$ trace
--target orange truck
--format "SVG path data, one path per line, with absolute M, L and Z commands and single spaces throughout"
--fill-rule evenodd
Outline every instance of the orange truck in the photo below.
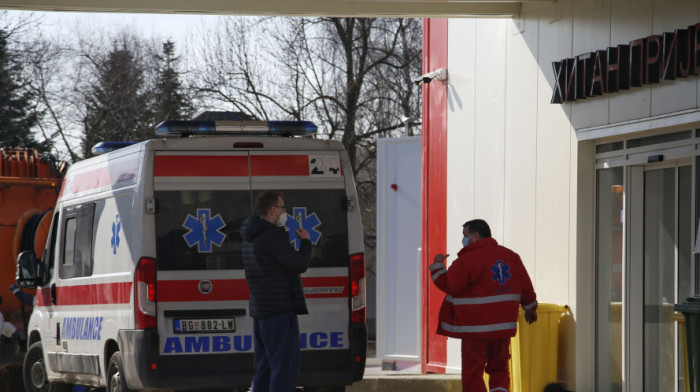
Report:
M 39 258 L 42 256 L 55 204 L 58 197 L 66 167 L 65 162 L 59 162 L 49 154 L 41 154 L 34 150 L 2 148 L 0 152 L 0 289 L 2 320 L 0 342 L 0 392 L 11 391 L 24 391 L 22 380 L 22 365 L 25 349 L 18 340 L 24 339 L 25 325 L 31 313 L 31 306 L 22 305 L 9 288 L 15 283 L 17 255 L 24 250 L 34 250 Z

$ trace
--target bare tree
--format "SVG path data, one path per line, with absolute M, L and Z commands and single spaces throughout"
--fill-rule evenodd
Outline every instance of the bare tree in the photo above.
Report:
M 52 145 L 60 145 L 67 155 L 67 159 L 74 162 L 80 159 L 80 155 L 75 148 L 80 139 L 71 130 L 70 122 L 71 112 L 71 103 L 70 88 L 65 88 L 69 83 L 70 77 L 66 71 L 66 65 L 72 64 L 71 52 L 55 40 L 49 40 L 40 36 L 35 38 L 25 47 L 24 54 L 25 72 L 27 73 L 28 87 L 33 93 L 35 109 L 37 116 L 37 127 L 44 140 L 50 141 Z M 58 156 L 63 158 L 61 151 L 56 151 Z
M 420 112 L 420 96 L 410 77 L 420 74 L 422 25 L 420 20 L 406 19 L 330 18 L 285 18 L 281 19 L 259 18 L 229 18 L 218 29 L 209 31 L 205 41 L 213 43 L 201 51 L 201 62 L 197 66 L 196 83 L 205 96 L 219 105 L 248 113 L 262 119 L 278 119 L 313 120 L 319 125 L 323 137 L 340 140 L 348 152 L 360 195 L 368 253 L 375 248 L 376 141 L 377 137 L 399 136 L 404 130 L 403 118 L 417 117 Z M 373 254 L 369 254 L 368 271 L 374 271 Z
M 21 47 L 24 80 L 26 89 L 32 93 L 34 111 L 37 118 L 35 128 L 41 139 L 55 146 L 55 156 L 74 162 L 91 155 L 89 150 L 96 142 L 104 140 L 140 140 L 150 137 L 155 120 L 148 114 L 152 113 L 148 94 L 154 91 L 152 87 L 156 78 L 156 47 L 154 43 L 138 37 L 124 29 L 115 32 L 76 29 L 68 36 L 46 38 L 38 34 L 25 34 Z M 40 19 L 35 21 L 35 26 L 40 25 Z M 111 65 L 113 73 L 106 71 Z M 111 93 L 123 95 L 116 98 Z M 104 84 L 98 87 L 100 80 Z

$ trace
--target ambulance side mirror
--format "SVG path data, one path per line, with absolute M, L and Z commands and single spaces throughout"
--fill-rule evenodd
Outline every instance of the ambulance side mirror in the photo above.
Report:
M 19 286 L 25 288 L 36 288 L 38 283 L 37 270 L 38 264 L 35 252 L 33 251 L 26 251 L 18 254 L 17 264 L 16 281 Z

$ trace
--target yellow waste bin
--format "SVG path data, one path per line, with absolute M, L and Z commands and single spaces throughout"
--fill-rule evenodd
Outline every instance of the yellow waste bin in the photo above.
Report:
M 568 306 L 544 303 L 540 303 L 537 310 L 538 320 L 533 324 L 527 324 L 524 317 L 524 313 L 521 309 L 518 322 L 518 332 L 511 342 L 511 392 L 542 392 L 547 384 L 557 382 L 558 357 L 559 324 L 562 317 L 568 310 Z
M 568 306 L 544 303 L 540 303 L 537 310 L 538 320 L 532 324 L 527 324 L 524 315 L 524 311 L 520 310 L 518 321 L 518 330 L 516 336 L 511 339 L 511 358 L 510 362 L 511 392 L 542 392 L 546 385 L 557 382 L 559 325 L 561 318 L 568 310 Z M 488 386 L 488 375 L 484 373 L 484 381 Z
M 681 340 L 680 346 L 681 350 L 683 372 L 684 388 L 684 392 L 690 392 L 690 381 L 688 371 L 688 357 L 686 341 L 685 320 L 683 314 L 678 312 L 674 312 L 671 316 L 671 320 L 677 322 L 679 327 L 679 333 Z

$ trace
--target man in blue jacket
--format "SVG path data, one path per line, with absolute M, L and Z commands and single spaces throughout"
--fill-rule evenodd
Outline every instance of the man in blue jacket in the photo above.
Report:
M 298 253 L 294 248 L 284 227 L 287 216 L 282 193 L 275 191 L 265 191 L 257 195 L 255 205 L 256 215 L 246 219 L 241 228 L 241 234 L 243 241 L 243 259 L 246 278 L 250 289 L 249 312 L 254 321 L 254 342 L 255 372 L 251 392 L 291 392 L 295 390 L 299 380 L 301 353 L 298 320 L 298 314 L 308 314 L 300 276 L 309 266 L 312 247 L 308 232 L 302 228 L 295 231 L 301 242 Z

